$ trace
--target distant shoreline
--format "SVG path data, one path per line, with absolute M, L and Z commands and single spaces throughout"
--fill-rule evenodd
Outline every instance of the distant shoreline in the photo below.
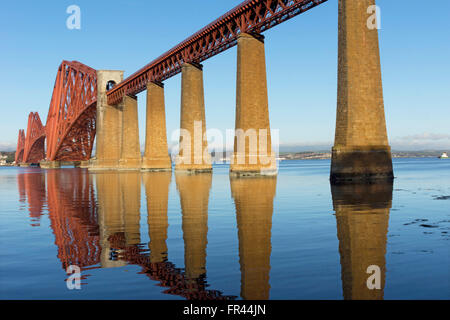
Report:
M 327 151 L 304 151 L 300 152 L 280 152 L 279 155 L 278 160 L 286 161 L 293 160 L 320 160 L 331 159 L 331 152 Z M 392 151 L 392 158 L 438 158 L 442 153 L 447 151 L 442 150 L 440 151 Z M 0 155 L 7 155 L 9 159 L 14 160 L 14 156 L 15 152 L 4 152 L 0 151 Z M 0 164 L 0 167 L 9 167 L 14 166 L 10 161 L 5 164 Z
M 280 152 L 279 159 L 284 161 L 291 160 L 316 160 L 331 159 L 331 152 L 308 152 Z M 392 151 L 392 158 L 437 158 L 441 155 L 443 151 Z

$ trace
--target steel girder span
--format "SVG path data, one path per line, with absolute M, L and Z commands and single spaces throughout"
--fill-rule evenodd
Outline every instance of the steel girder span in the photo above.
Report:
M 23 157 L 25 142 L 25 132 L 22 128 L 21 130 L 20 128 L 18 136 L 18 140 L 16 149 L 15 158 L 15 163 L 18 164 L 22 162 L 23 162 Z
M 95 137 L 95 130 L 97 91 L 97 85 L 96 70 L 76 61 L 64 61 L 59 65 L 45 127 L 43 126 L 38 113 L 30 113 L 26 135 L 24 130 L 19 130 L 18 140 L 15 159 L 16 163 L 37 163 L 45 159 L 52 161 L 78 161 L 90 159 Z M 45 140 L 47 140 L 47 150 L 45 153 Z
M 181 66 L 185 63 L 199 63 L 236 45 L 238 36 L 242 33 L 248 33 L 259 34 L 279 24 L 311 9 L 328 0 L 246 0 L 176 46 L 136 72 L 107 92 L 107 102 L 112 105 L 121 102 L 125 95 L 134 95 L 146 89 L 146 85 L 150 82 L 161 82 L 173 76 L 181 71 Z M 97 83 L 96 70 L 76 61 L 63 61 L 58 69 L 46 124 L 45 133 L 47 140 L 47 149 L 46 160 L 51 161 L 80 161 L 90 159 L 96 131 Z M 16 155 L 20 156 L 19 140 Z
M 63 61 L 59 67 L 55 82 L 45 129 L 47 140 L 47 150 L 46 159 L 49 161 L 80 161 L 90 159 L 95 137 L 96 129 L 95 123 L 96 119 L 97 85 L 97 81 L 96 70 L 76 61 Z
M 38 163 L 45 158 L 45 129 L 43 125 L 37 112 L 31 112 L 29 115 L 26 135 L 23 152 L 23 158 L 21 162 L 28 163 Z M 20 133 L 19 138 L 20 140 Z

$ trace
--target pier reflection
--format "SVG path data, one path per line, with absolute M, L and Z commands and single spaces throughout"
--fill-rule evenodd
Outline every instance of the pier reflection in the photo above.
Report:
M 208 225 L 208 203 L 212 180 L 212 173 L 190 174 L 176 173 L 176 183 L 180 198 L 182 213 L 182 227 L 185 251 L 184 255 L 186 275 L 188 279 L 194 279 L 205 276 L 206 270 L 206 253 Z
M 336 214 L 337 228 L 341 266 L 341 275 L 344 299 L 357 299 L 372 300 L 383 299 L 384 293 L 386 264 L 385 257 L 389 216 L 392 199 L 393 184 L 385 183 L 358 185 L 331 185 L 334 210 Z M 381 288 L 370 290 L 367 285 L 367 280 L 374 272 L 367 273 L 367 268 L 372 265 L 378 266 L 381 272 L 380 277 Z
M 231 191 L 235 204 L 239 243 L 239 251 L 241 275 L 241 298 L 251 300 L 269 299 L 270 287 L 269 281 L 270 267 L 271 243 L 271 235 L 273 208 L 273 200 L 275 196 L 277 178 L 276 177 L 246 177 L 242 178 L 234 177 L 230 177 Z
M 102 250 L 101 257 L 101 268 L 110 268 L 124 266 L 126 263 L 117 258 L 117 246 L 124 244 L 125 232 L 125 220 L 123 208 L 122 189 L 120 183 L 124 181 L 120 179 L 119 173 L 110 171 L 96 173 L 95 178 L 97 194 L 98 215 L 98 219 L 100 234 L 100 242 Z
M 168 261 L 168 214 L 169 194 L 172 172 L 120 172 L 108 171 L 92 173 L 84 169 L 72 169 L 38 170 L 17 175 L 20 201 L 27 201 L 31 217 L 38 217 L 47 204 L 50 223 L 62 268 L 66 270 L 71 265 L 79 266 L 81 270 L 122 267 L 128 264 L 140 265 L 143 274 L 163 288 L 163 293 L 199 300 L 216 299 L 229 300 L 237 298 L 209 288 L 206 266 L 208 235 L 208 208 L 212 179 L 212 173 L 193 174 L 175 174 L 175 181 L 181 204 L 181 216 L 184 245 L 184 269 Z M 241 273 L 241 297 L 245 299 L 268 299 L 270 288 L 269 282 L 273 204 L 276 187 L 276 176 L 255 178 L 230 178 L 231 190 L 236 207 Z M 141 205 L 141 184 L 145 189 L 149 245 L 142 243 L 140 231 Z
M 183 228 L 185 244 L 185 269 L 178 268 L 171 262 L 167 260 L 168 251 L 166 242 L 167 238 L 168 220 L 167 211 L 168 205 L 169 187 L 171 180 L 171 172 L 110 172 L 95 173 L 98 196 L 98 217 L 102 249 L 101 262 L 102 267 L 116 267 L 128 264 L 139 265 L 142 269 L 141 273 L 158 282 L 160 287 L 165 287 L 163 293 L 180 296 L 189 299 L 201 300 L 214 299 L 232 299 L 236 297 L 223 295 L 220 291 L 207 289 L 205 262 L 206 262 L 207 206 L 211 183 L 211 175 L 198 177 L 177 178 L 177 186 L 179 190 L 183 211 Z M 147 203 L 147 218 L 150 241 L 147 249 L 145 245 L 140 242 L 140 191 L 141 181 L 144 185 Z
M 172 173 L 170 172 L 147 172 L 142 174 L 142 178 L 145 188 L 147 203 L 147 214 L 148 232 L 150 241 L 148 245 L 150 252 L 150 263 L 161 263 L 167 261 L 168 248 L 166 243 L 168 235 L 168 217 L 167 213 L 168 207 L 169 189 Z

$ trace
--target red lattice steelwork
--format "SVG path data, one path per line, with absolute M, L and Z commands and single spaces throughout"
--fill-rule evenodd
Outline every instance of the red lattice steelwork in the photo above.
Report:
M 87 160 L 90 158 L 95 137 L 96 128 L 95 124 L 96 116 L 97 84 L 96 70 L 76 61 L 69 62 L 64 60 L 59 67 L 55 83 L 46 124 L 47 144 L 47 160 L 52 161 L 57 160 L 74 161 Z
M 43 125 L 37 112 L 31 112 L 29 115 L 26 135 L 24 147 L 23 160 L 24 163 L 38 163 L 45 158 L 45 129 Z
M 109 104 L 116 104 L 122 101 L 124 95 L 132 96 L 144 91 L 148 82 L 161 82 L 179 73 L 184 63 L 199 63 L 211 57 L 236 45 L 238 36 L 242 33 L 249 33 L 257 35 L 293 17 L 311 9 L 328 0 L 246 0 L 173 48 L 139 70 L 107 92 L 107 100 Z M 59 67 L 55 83 L 46 124 L 45 131 L 47 142 L 47 150 L 46 159 L 50 161 L 80 161 L 90 159 L 96 132 L 96 113 L 97 87 L 96 70 L 76 61 L 63 61 Z M 21 159 L 20 134 L 16 154 L 16 162 Z M 34 159 L 42 156 L 40 152 L 28 154 Z M 43 139 L 38 141 L 40 151 L 45 143 Z M 25 158 L 26 147 L 23 153 L 23 162 L 31 162 Z
M 18 140 L 16 149 L 15 158 L 15 163 L 18 164 L 22 162 L 23 162 L 23 158 L 25 143 L 25 133 L 23 129 L 20 129 L 19 132 L 18 136 Z
M 134 95 L 145 90 L 148 82 L 160 82 L 175 75 L 181 71 L 181 66 L 185 63 L 199 63 L 237 44 L 237 36 L 242 33 L 250 33 L 259 34 L 291 18 L 327 1 L 328 0 L 247 0 L 225 14 L 199 31 L 130 76 L 115 87 L 107 92 L 108 104 L 115 104 L 120 103 L 124 95 Z

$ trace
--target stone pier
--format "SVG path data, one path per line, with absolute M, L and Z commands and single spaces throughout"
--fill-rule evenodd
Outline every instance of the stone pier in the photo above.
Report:
M 203 172 L 212 170 L 211 159 L 207 149 L 205 111 L 203 77 L 202 65 L 185 63 L 182 67 L 181 109 L 180 124 L 181 133 L 180 138 L 180 151 L 176 161 L 175 170 L 182 171 Z
M 371 29 L 367 26 L 368 15 L 367 8 L 375 4 L 375 0 L 339 0 L 338 61 L 338 92 L 335 142 L 332 151 L 332 162 L 330 179 L 332 183 L 359 180 L 371 180 L 378 179 L 393 180 L 393 174 L 391 152 L 387 137 L 382 87 L 378 38 L 377 28 Z
M 80 163 L 79 167 L 82 168 L 89 168 L 89 160 L 85 160 L 87 161 L 80 161 Z
M 122 121 L 122 132 L 121 153 L 121 157 L 119 161 L 119 170 L 140 170 L 141 166 L 141 156 L 139 138 L 138 112 L 137 109 L 137 97 L 125 96 L 122 103 L 123 108 Z
M 162 83 L 156 83 L 150 82 L 147 86 L 147 97 L 146 120 L 146 130 L 145 153 L 142 162 L 142 171 L 170 171 L 172 166 L 168 150 L 166 127 L 166 120 L 164 94 L 164 87 Z
M 40 167 L 44 169 L 56 169 L 61 167 L 61 162 L 59 161 L 44 161 L 44 160 L 40 162 Z
M 119 160 L 121 156 L 122 128 L 122 104 L 115 105 L 108 105 L 106 93 L 108 83 L 120 83 L 123 79 L 123 71 L 97 70 L 97 106 L 96 129 L 96 157 L 90 161 L 89 170 L 98 170 L 117 169 L 119 165 Z
M 238 36 L 237 61 L 236 108 L 236 121 L 235 125 L 236 133 L 234 145 L 234 152 L 230 166 L 230 173 L 238 175 L 256 175 L 265 174 L 272 175 L 277 173 L 276 162 L 275 157 L 272 151 L 268 107 L 268 100 L 264 43 L 264 37 L 261 35 L 252 35 L 244 33 Z

